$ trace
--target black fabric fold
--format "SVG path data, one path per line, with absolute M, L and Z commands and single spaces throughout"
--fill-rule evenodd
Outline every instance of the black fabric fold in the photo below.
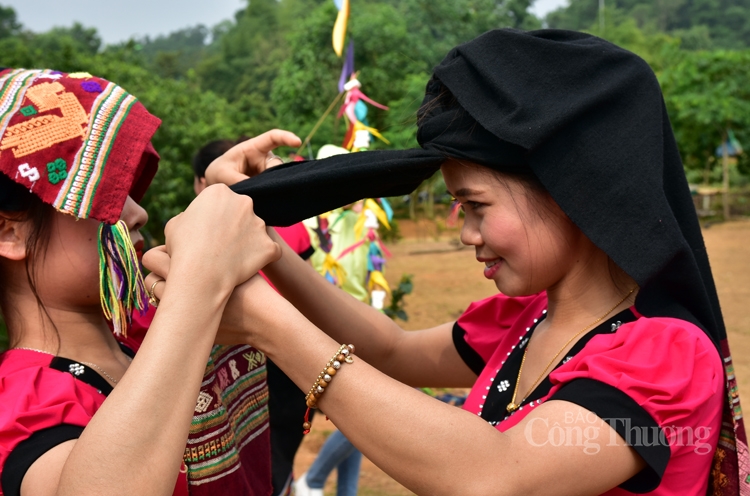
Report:
M 400 151 L 369 151 L 346 155 L 338 155 L 326 159 L 284 164 L 267 170 L 255 177 L 236 184 L 231 188 L 238 193 L 253 197 L 255 213 L 271 226 L 287 226 L 308 218 L 368 197 L 398 196 L 408 194 L 438 170 L 445 157 L 437 152 L 418 149 Z

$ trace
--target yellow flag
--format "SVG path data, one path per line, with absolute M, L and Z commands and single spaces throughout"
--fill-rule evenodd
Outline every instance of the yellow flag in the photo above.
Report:
M 338 13 L 336 21 L 333 29 L 332 38 L 332 42 L 334 50 L 337 56 L 341 57 L 344 47 L 346 35 L 348 16 L 349 18 L 349 0 L 342 0 L 342 6 Z

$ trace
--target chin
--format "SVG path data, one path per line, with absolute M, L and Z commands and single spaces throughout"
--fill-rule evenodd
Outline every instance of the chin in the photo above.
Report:
M 508 297 L 518 297 L 529 296 L 537 294 L 544 290 L 544 288 L 538 289 L 530 288 L 528 284 L 519 284 L 499 279 L 494 280 L 495 285 L 499 292 Z

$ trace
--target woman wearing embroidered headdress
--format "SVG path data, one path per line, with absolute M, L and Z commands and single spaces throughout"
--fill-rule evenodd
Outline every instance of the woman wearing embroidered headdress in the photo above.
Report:
M 235 183 L 233 190 L 253 197 L 256 213 L 270 225 L 284 225 L 361 198 L 407 194 L 440 167 L 448 187 L 465 209 L 462 242 L 475 247 L 486 277 L 494 281 L 501 294 L 475 303 L 456 321 L 419 332 L 404 332 L 388 319 L 324 283 L 285 247 L 281 258 L 263 270 L 287 300 L 278 297 L 257 277 L 247 282 L 228 305 L 223 325 L 249 333 L 247 338 L 265 352 L 306 392 L 309 406 L 320 408 L 371 461 L 418 494 L 651 494 L 666 495 L 747 494 L 747 445 L 722 317 L 704 245 L 658 83 L 647 64 L 633 54 L 593 36 L 572 32 L 495 30 L 452 50 L 430 79 L 418 121 L 420 149 L 363 153 L 266 169 L 265 150 L 252 149 L 253 143 L 233 149 L 208 169 L 209 182 Z M 443 404 L 413 390 L 410 386 L 473 387 L 463 411 Z M 274 130 L 263 138 L 290 145 L 296 138 Z M 168 256 L 152 259 L 156 271 L 166 276 Z M 339 343 L 357 345 L 355 355 Z
M 223 347 L 218 344 L 244 344 L 239 337 L 218 332 L 219 317 L 230 293 L 276 255 L 279 249 L 264 233 L 265 224 L 252 213 L 252 201 L 236 196 L 223 186 L 209 188 L 180 218 L 167 224 L 175 274 L 162 288 L 166 293 L 157 312 L 149 304 L 138 259 L 145 243 L 139 231 L 149 215 L 138 204 L 156 172 L 159 157 L 149 141 L 160 123 L 137 99 L 115 84 L 86 73 L 65 74 L 52 70 L 0 69 L 0 310 L 7 326 L 11 349 L 0 354 L 0 493 L 6 496 L 66 494 L 174 494 L 179 495 L 246 494 L 267 496 L 271 490 L 267 405 L 263 354 L 248 346 Z M 244 236 L 253 247 L 240 243 Z M 175 230 L 181 223 L 192 227 Z

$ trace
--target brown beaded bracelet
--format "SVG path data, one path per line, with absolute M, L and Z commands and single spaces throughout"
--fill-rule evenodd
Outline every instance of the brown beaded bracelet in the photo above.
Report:
M 306 397 L 307 408 L 304 419 L 303 428 L 303 434 L 307 434 L 310 432 L 311 424 L 309 420 L 310 409 L 317 409 L 317 401 L 323 394 L 343 363 L 353 363 L 353 354 L 355 349 L 353 345 L 342 345 L 327 364 L 314 383 Z

